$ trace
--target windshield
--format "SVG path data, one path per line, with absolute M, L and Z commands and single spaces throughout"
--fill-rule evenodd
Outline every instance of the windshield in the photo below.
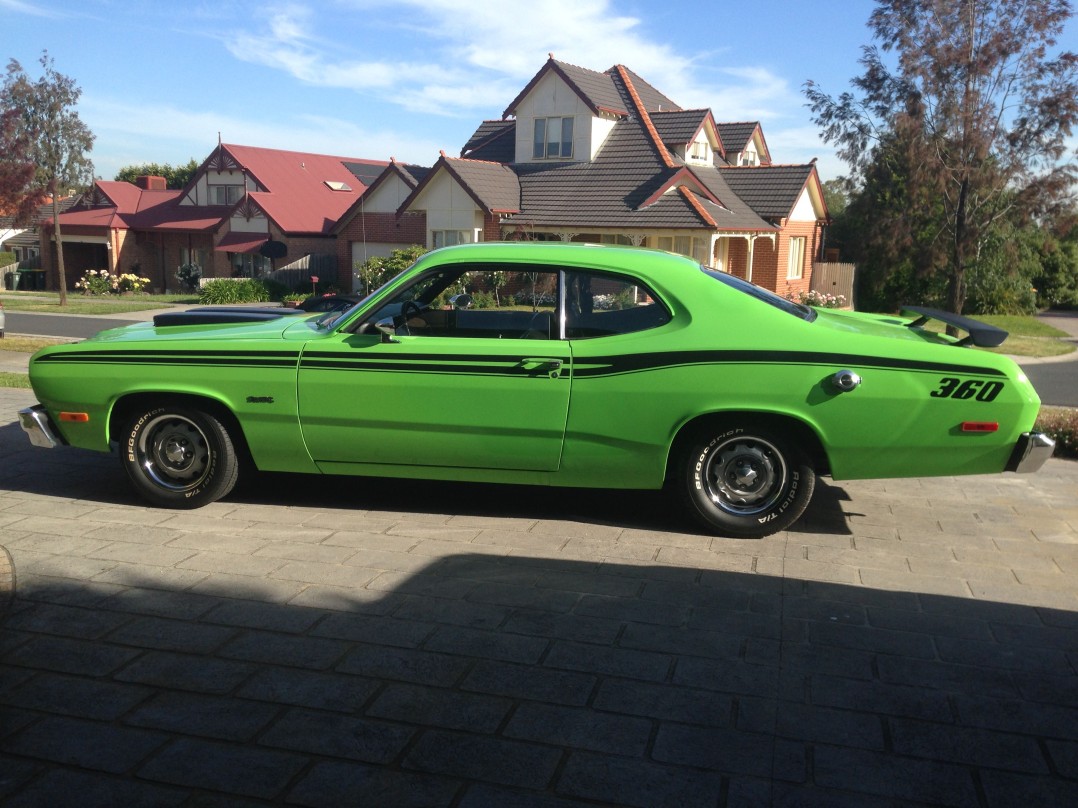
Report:
M 770 291 L 730 274 L 701 265 L 701 270 L 711 277 L 741 292 L 804 320 L 811 322 L 817 318 L 817 312 L 809 307 L 784 298 Z

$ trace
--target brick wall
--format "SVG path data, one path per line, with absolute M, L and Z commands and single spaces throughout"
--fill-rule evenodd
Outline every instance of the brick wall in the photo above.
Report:
M 382 243 L 398 243 L 402 248 L 415 244 L 426 245 L 426 214 L 407 214 L 400 216 L 389 212 L 371 213 L 364 212 L 355 216 L 338 233 L 336 243 L 336 254 L 338 259 L 337 284 L 344 291 L 352 291 L 352 244 L 357 242 Z

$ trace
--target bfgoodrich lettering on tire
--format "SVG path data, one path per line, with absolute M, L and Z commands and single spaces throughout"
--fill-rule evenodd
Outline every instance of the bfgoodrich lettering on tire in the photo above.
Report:
M 229 493 L 237 481 L 239 464 L 233 442 L 226 428 L 214 416 L 194 408 L 164 404 L 132 415 L 127 421 L 120 436 L 121 457 L 124 467 L 136 490 L 154 505 L 175 508 L 196 508 L 217 500 Z
M 786 529 L 802 515 L 811 498 L 815 482 L 815 474 L 811 463 L 784 438 L 766 429 L 746 426 L 700 432 L 689 443 L 683 456 L 681 491 L 690 511 L 697 520 L 713 532 L 734 537 L 757 538 Z

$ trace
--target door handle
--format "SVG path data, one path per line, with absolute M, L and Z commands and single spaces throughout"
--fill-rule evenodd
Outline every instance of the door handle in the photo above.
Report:
M 525 358 L 521 360 L 521 364 L 524 369 L 530 371 L 546 371 L 551 378 L 557 378 L 560 374 L 561 369 L 563 365 L 563 360 L 552 358 Z

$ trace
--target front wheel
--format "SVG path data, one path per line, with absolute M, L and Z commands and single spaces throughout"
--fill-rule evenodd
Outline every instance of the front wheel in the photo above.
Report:
M 815 473 L 811 462 L 780 437 L 762 429 L 747 427 L 699 433 L 689 444 L 682 460 L 681 490 L 691 513 L 711 531 L 732 537 L 758 538 L 786 529 L 800 517 L 810 501 L 815 486 Z
M 209 413 L 180 406 L 166 405 L 135 413 L 125 424 L 121 438 L 121 456 L 124 467 L 136 490 L 146 499 L 158 506 L 187 509 L 200 507 L 222 498 L 232 490 L 238 477 L 239 465 L 233 441 L 224 425 Z

